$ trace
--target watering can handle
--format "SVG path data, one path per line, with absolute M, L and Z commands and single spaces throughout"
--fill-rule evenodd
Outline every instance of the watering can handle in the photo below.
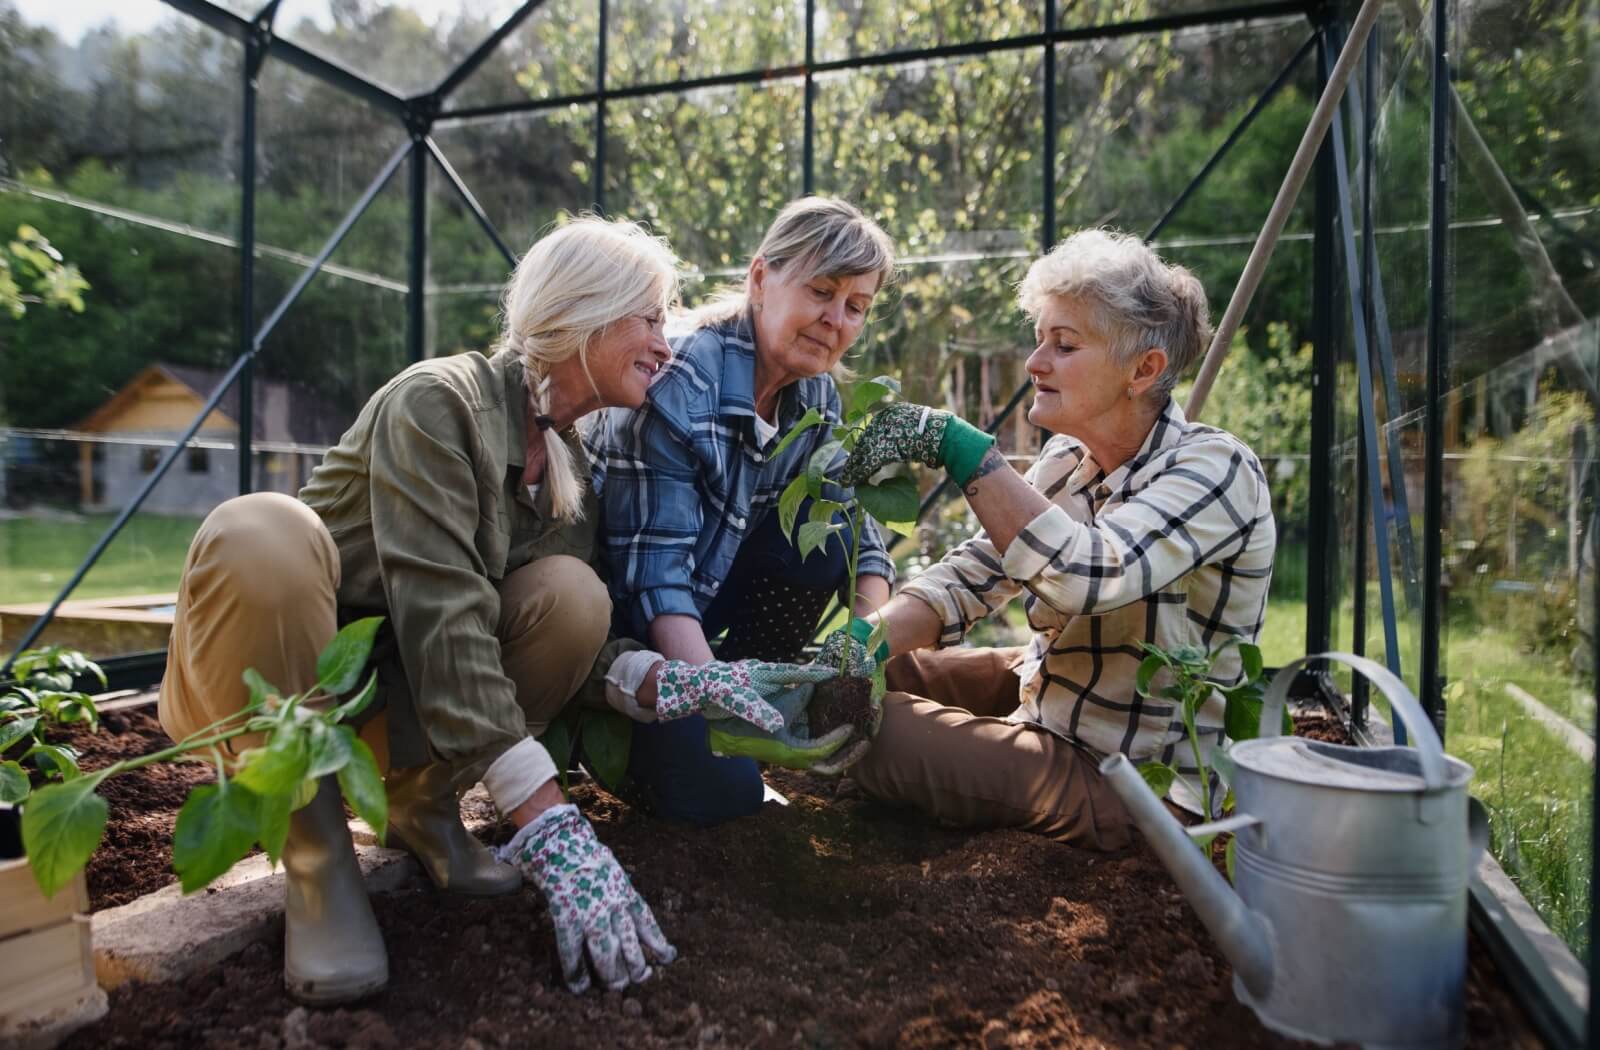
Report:
M 1258 734 L 1261 738 L 1279 736 L 1288 691 L 1298 671 L 1312 661 L 1327 660 L 1343 663 L 1364 675 L 1388 700 L 1395 717 L 1399 718 L 1411 736 L 1411 742 L 1418 752 L 1426 792 L 1440 791 L 1447 786 L 1447 773 L 1441 745 L 1434 727 L 1407 686 L 1387 668 L 1364 657 L 1342 652 L 1327 652 L 1297 659 L 1284 666 L 1273 679 L 1265 695 Z

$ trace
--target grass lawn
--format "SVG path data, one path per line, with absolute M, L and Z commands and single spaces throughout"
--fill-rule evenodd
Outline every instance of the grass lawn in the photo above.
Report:
M 115 517 L 107 513 L 62 519 L 20 518 L 0 520 L 0 602 L 8 604 L 48 601 L 54 598 Z M 128 523 L 73 593 L 73 599 L 176 591 L 189 544 L 201 519 L 140 514 Z

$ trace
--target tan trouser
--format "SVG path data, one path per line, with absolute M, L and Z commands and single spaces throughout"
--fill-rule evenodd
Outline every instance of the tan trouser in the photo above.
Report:
M 316 683 L 316 657 L 337 631 L 336 595 L 340 578 L 339 552 L 320 518 L 301 502 L 281 494 L 255 493 L 220 504 L 203 522 L 189 550 L 178 598 L 166 672 L 161 688 L 158 716 L 166 732 L 177 740 L 241 709 L 249 699 L 241 674 L 250 666 L 285 693 L 305 691 Z M 531 734 L 540 734 L 585 681 L 608 629 L 610 605 L 604 586 L 587 563 L 568 555 L 541 558 L 508 574 L 500 584 L 501 608 L 497 631 L 505 672 L 513 682 Z M 363 727 L 362 734 L 386 768 L 388 748 L 381 714 Z M 255 743 L 246 737 L 230 741 L 236 754 Z
M 867 755 L 849 771 L 866 793 L 881 800 L 916 806 L 946 824 L 961 827 L 1012 827 L 1036 833 L 1076 846 L 1105 850 L 1121 849 L 1132 841 L 1132 824 L 1123 806 L 1105 784 L 1092 754 L 1041 728 L 1004 720 L 1018 705 L 1019 680 L 1013 671 L 1020 649 L 953 649 L 908 653 L 889 662 L 882 727 Z

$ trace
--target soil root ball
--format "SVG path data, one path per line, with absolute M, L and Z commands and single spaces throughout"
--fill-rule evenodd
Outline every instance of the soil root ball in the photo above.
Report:
M 817 684 L 812 701 L 808 709 L 810 733 L 813 738 L 819 738 L 841 725 L 849 723 L 864 731 L 869 729 L 872 715 L 870 680 L 862 677 L 848 676 L 829 679 Z

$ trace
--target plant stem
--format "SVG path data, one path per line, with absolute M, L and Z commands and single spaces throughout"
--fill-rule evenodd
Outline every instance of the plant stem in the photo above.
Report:
M 202 739 L 190 739 L 160 751 L 136 758 L 122 760 L 96 773 L 103 779 L 130 771 L 192 751 L 224 742 L 253 731 L 246 726 L 242 726 Z
M 851 524 L 852 544 L 847 566 L 848 576 L 848 603 L 846 608 L 847 624 L 847 634 L 850 620 L 855 614 L 857 577 L 862 527 L 866 516 L 858 500 L 852 498 L 846 512 L 847 522 Z M 841 652 L 840 678 L 847 676 L 850 645 L 844 645 Z
M 1202 801 L 1204 813 L 1203 820 L 1208 821 L 1213 819 L 1211 804 L 1209 778 L 1208 770 L 1202 758 L 1195 721 L 1195 716 L 1190 704 L 1184 702 L 1182 710 L 1191 745 L 1196 767 L 1200 776 Z

